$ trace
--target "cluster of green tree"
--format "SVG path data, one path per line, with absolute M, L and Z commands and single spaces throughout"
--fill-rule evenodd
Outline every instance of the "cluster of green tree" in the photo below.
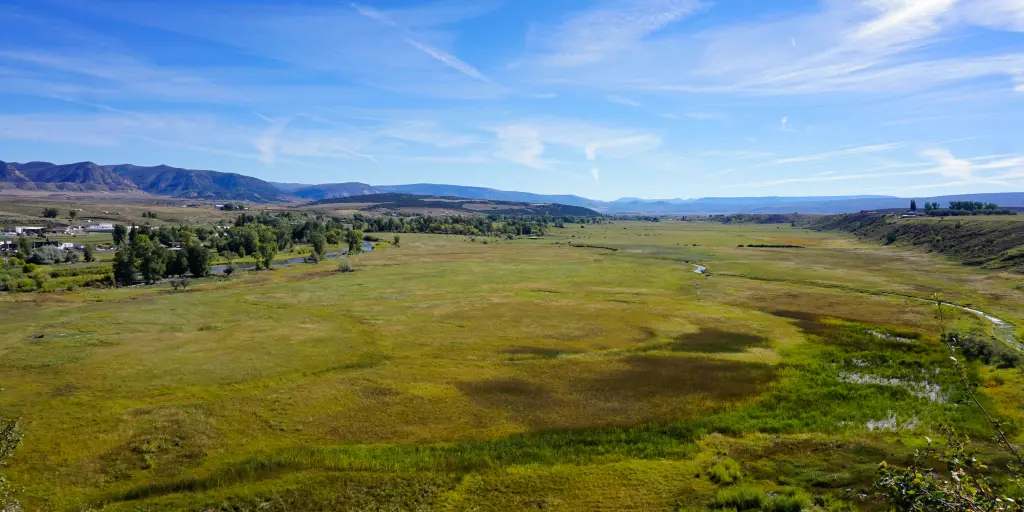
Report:
M 993 203 L 987 203 L 968 201 L 949 201 L 949 209 L 954 210 L 976 211 L 977 210 L 995 210 L 999 208 L 997 204 Z
M 768 224 L 781 224 L 794 222 L 797 218 L 797 214 L 735 214 L 731 215 L 715 215 L 710 219 L 728 224 L 741 223 Z
M 488 215 L 454 216 L 440 216 L 420 215 L 408 217 L 398 217 L 392 216 L 371 218 L 356 214 L 353 218 L 353 225 L 360 229 L 373 232 L 452 234 L 472 236 L 481 235 L 500 236 L 543 235 L 551 228 L 564 228 L 566 224 L 590 224 L 603 223 L 603 217 L 557 216 L 516 216 L 493 214 Z
M 236 219 L 233 226 L 212 240 L 219 252 L 229 251 L 240 256 L 253 255 L 254 244 L 253 229 L 270 228 L 275 234 L 279 249 L 283 251 L 296 244 L 311 244 L 315 259 L 322 259 L 326 254 L 326 246 L 347 244 L 349 253 L 354 254 L 362 250 L 363 233 L 362 228 L 365 224 L 362 219 L 347 221 L 340 217 L 318 218 L 314 216 L 304 216 L 290 212 L 273 215 L 261 211 L 258 215 L 240 214 Z
M 115 281 L 119 284 L 127 285 L 134 284 L 140 276 L 145 283 L 152 283 L 163 277 L 180 276 L 190 272 L 193 276 L 202 277 L 210 273 L 212 254 L 209 248 L 196 241 L 191 241 L 183 247 L 170 249 L 150 237 L 151 231 L 142 226 L 129 230 L 128 239 L 120 244 L 113 261 L 113 272 Z M 274 253 L 276 254 L 276 241 Z
M 1009 209 L 994 209 L 972 210 L 961 210 L 940 209 L 927 212 L 929 216 L 942 217 L 966 216 L 989 215 L 1017 215 L 1017 212 Z
M 956 216 L 979 215 L 1016 215 L 1014 211 L 1000 208 L 996 203 L 987 203 L 971 201 L 950 201 L 948 209 L 942 209 L 938 202 L 925 202 L 924 211 L 931 216 Z
M 244 211 L 248 210 L 248 206 L 241 204 L 226 203 L 220 207 L 221 210 L 226 211 Z
M 347 244 L 351 254 L 361 252 L 364 235 L 362 231 L 346 224 L 342 218 L 321 218 L 289 212 L 274 215 L 264 212 L 255 215 L 242 212 L 227 228 L 182 225 L 154 227 L 115 225 L 113 234 L 114 242 L 119 247 L 113 262 L 115 280 L 120 284 L 131 284 L 140 279 L 149 284 L 163 277 L 182 276 L 189 272 L 194 278 L 209 275 L 214 251 L 228 258 L 253 256 L 258 267 L 270 269 L 278 253 L 297 244 L 309 244 L 312 250 L 311 259 L 318 261 L 326 256 L 327 246 Z M 361 220 L 355 224 L 366 224 Z
M 605 217 L 612 220 L 629 221 L 659 222 L 663 219 L 659 216 L 635 215 L 617 215 L 613 216 Z M 680 217 L 680 220 L 685 220 L 685 217 Z
M 42 216 L 45 218 L 57 218 L 59 214 L 59 209 L 52 207 L 47 207 L 42 210 Z

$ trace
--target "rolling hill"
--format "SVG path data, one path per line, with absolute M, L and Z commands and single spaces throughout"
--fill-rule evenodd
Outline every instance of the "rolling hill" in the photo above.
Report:
M 104 167 L 135 184 L 143 191 L 153 194 L 184 198 L 225 199 L 260 202 L 277 201 L 281 199 L 281 192 L 268 182 L 244 175 L 205 170 L 193 170 L 177 168 L 164 165 L 147 167 L 124 164 Z
M 574 195 L 548 195 L 523 192 L 497 190 L 492 188 L 420 183 L 422 184 L 376 186 L 372 187 L 380 192 L 449 197 L 457 197 L 503 201 L 538 203 L 555 203 L 589 208 L 603 204 L 601 202 Z
M 594 210 L 577 206 L 549 203 L 534 203 L 473 199 L 448 196 L 435 196 L 389 193 L 383 193 L 321 200 L 312 202 L 309 206 L 328 206 L 332 205 L 366 211 L 399 211 L 409 213 L 454 213 L 477 214 L 569 216 L 584 217 L 594 217 L 602 215 Z
M 0 182 L 12 183 L 16 188 L 71 191 L 144 192 L 157 195 L 182 198 L 220 199 L 261 202 L 280 201 L 283 195 L 276 187 L 265 181 L 244 175 L 205 170 L 190 170 L 163 165 L 151 167 L 138 166 L 129 164 L 117 165 L 99 165 L 92 162 L 84 162 L 62 165 L 47 162 L 9 163 L 4 162 L 0 169 Z
M 363 183 L 353 182 L 346 183 L 326 184 L 311 186 L 303 186 L 288 191 L 288 194 L 302 199 L 317 200 L 376 194 L 382 193 L 379 189 Z

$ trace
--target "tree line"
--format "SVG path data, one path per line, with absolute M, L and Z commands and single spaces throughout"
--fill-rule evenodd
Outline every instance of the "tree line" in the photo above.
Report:
M 947 209 L 943 209 L 938 202 L 926 202 L 924 206 L 925 213 L 931 216 L 954 216 L 977 215 L 1017 215 L 1014 211 L 1000 208 L 998 204 L 994 203 L 986 203 L 974 201 L 949 201 Z

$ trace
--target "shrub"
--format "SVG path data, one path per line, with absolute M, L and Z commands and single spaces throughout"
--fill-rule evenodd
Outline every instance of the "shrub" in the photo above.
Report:
M 190 282 L 188 278 L 184 277 L 178 277 L 170 279 L 170 284 L 175 291 L 180 290 L 178 289 L 185 290 L 189 286 Z
M 36 290 L 36 283 L 32 278 L 24 277 L 17 280 L 14 284 L 14 290 L 20 292 L 30 292 Z
M 235 270 L 234 264 L 230 263 L 229 263 L 223 272 L 225 276 L 229 276 L 232 275 Z
M 799 512 L 809 508 L 813 501 L 811 496 L 807 493 L 798 489 L 790 489 L 768 499 L 767 503 L 762 508 L 761 510 L 775 512 Z
M 897 241 L 898 237 L 898 235 L 893 231 L 891 231 L 886 234 L 885 238 L 887 244 L 891 244 Z
M 62 250 L 54 246 L 44 246 L 36 249 L 32 252 L 28 259 L 29 263 L 48 265 L 64 261 L 65 254 Z
M 338 266 L 338 271 L 341 273 L 349 273 L 354 272 L 354 268 L 347 259 L 343 259 Z
M 1001 368 L 1015 368 L 1021 365 L 1021 356 L 1017 352 L 1001 343 L 971 335 L 962 336 L 953 332 L 948 337 L 954 345 L 958 347 L 964 356 L 970 361 L 981 360 L 983 363 Z
M 767 500 L 766 494 L 760 489 L 755 487 L 736 487 L 721 490 L 717 494 L 711 504 L 712 508 L 721 509 L 734 509 L 739 511 L 759 509 L 765 505 Z
M 730 458 L 724 458 L 707 471 L 708 476 L 711 481 L 717 484 L 724 485 L 729 485 L 740 481 L 742 477 L 742 471 L 739 464 L 734 460 Z

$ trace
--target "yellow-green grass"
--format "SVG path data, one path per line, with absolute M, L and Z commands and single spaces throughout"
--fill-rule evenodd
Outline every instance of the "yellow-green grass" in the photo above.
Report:
M 891 406 L 929 420 L 967 414 L 888 391 L 839 386 L 847 396 L 833 412 L 800 413 L 802 395 L 821 408 L 813 383 L 827 383 L 832 366 L 817 359 L 844 357 L 838 347 L 806 341 L 813 325 L 847 325 L 814 320 L 820 314 L 916 333 L 925 345 L 938 332 L 933 308 L 927 304 L 858 290 L 929 293 L 928 286 L 995 308 L 1001 301 L 986 296 L 986 283 L 1011 286 L 1006 277 L 923 257 L 904 264 L 883 264 L 889 258 L 919 258 L 864 245 L 838 235 L 771 226 L 728 226 L 706 223 L 621 223 L 556 230 L 540 240 L 469 242 L 466 237 L 402 234 L 402 245 L 351 258 L 357 272 L 341 275 L 332 261 L 195 281 L 185 293 L 161 287 L 0 296 L 0 415 L 21 415 L 28 435 L 7 475 L 26 490 L 28 505 L 67 509 L 104 502 L 129 511 L 139 504 L 170 509 L 236 504 L 242 509 L 418 507 L 462 509 L 659 509 L 709 501 L 717 486 L 696 476 L 721 448 L 699 433 L 722 430 L 735 437 L 723 442 L 762 488 L 811 484 L 807 473 L 792 469 L 792 450 L 755 467 L 765 444 L 803 441 L 814 454 L 803 463 L 824 477 L 862 484 L 873 462 L 904 449 L 862 428 Z M 875 448 L 841 459 L 861 469 L 844 480 L 825 453 L 837 441 Z M 794 244 L 806 249 L 737 249 L 739 243 Z M 877 263 L 889 279 L 871 282 L 862 258 Z M 620 247 L 619 251 L 569 247 L 567 241 Z M 773 481 L 771 464 L 787 470 L 791 482 Z M 695 274 L 687 261 L 704 262 L 713 276 Z M 982 328 L 972 314 L 957 319 L 965 328 Z M 879 341 L 865 352 L 894 349 Z M 867 339 L 866 328 L 844 327 Z

